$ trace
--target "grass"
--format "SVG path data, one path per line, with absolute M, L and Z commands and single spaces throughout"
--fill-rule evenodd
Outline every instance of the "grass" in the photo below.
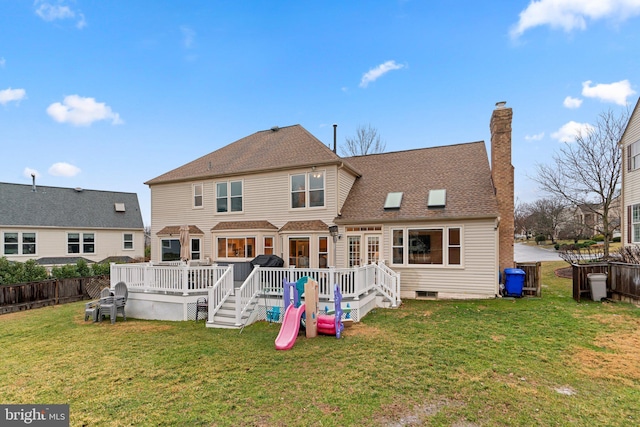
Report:
M 397 310 L 377 309 L 344 333 L 342 340 L 324 336 L 309 340 L 300 336 L 292 350 L 280 352 L 273 348 L 279 325 L 259 323 L 240 331 L 208 329 L 200 322 L 117 321 L 116 325 L 84 323 L 82 302 L 0 316 L 0 402 L 32 404 L 70 403 L 71 425 L 110 426 L 142 425 L 163 426 L 395 426 L 418 425 L 448 426 L 577 425 L 634 425 L 640 423 L 640 310 L 628 304 L 583 302 L 578 304 L 570 298 L 570 280 L 556 278 L 552 271 L 566 263 L 543 263 L 543 298 L 470 301 L 407 301 Z

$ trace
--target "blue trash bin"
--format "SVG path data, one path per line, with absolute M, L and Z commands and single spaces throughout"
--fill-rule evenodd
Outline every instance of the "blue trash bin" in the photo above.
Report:
M 513 268 L 506 268 L 505 271 L 505 290 L 506 296 L 513 297 L 522 297 L 525 277 L 525 271 L 521 269 Z

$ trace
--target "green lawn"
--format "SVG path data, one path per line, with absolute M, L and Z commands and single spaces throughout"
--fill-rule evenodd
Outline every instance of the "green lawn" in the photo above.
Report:
M 70 403 L 71 425 L 260 426 L 402 426 L 417 425 L 468 426 L 637 425 L 640 419 L 640 309 L 624 304 L 584 302 L 577 305 L 571 298 L 570 280 L 555 278 L 552 270 L 566 263 L 543 263 L 543 298 L 470 301 L 405 301 L 399 309 L 377 309 L 345 332 L 341 340 L 326 336 L 308 340 L 301 335 L 291 351 L 276 351 L 273 344 L 280 326 L 261 322 L 242 331 L 207 329 L 202 322 L 165 322 L 132 320 L 94 324 L 83 321 L 83 303 L 77 303 L 0 316 L 0 403 L 33 404 Z

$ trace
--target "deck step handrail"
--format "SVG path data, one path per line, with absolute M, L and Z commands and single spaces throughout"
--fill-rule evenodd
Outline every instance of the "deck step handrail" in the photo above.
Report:
M 208 315 L 208 322 L 213 324 L 214 317 L 226 300 L 234 291 L 233 268 L 233 263 L 225 267 L 225 271 L 214 285 L 208 288 L 208 302 L 209 306 Z
M 236 307 L 235 306 L 236 326 L 244 326 L 243 318 L 248 319 L 250 316 L 251 312 L 255 307 L 254 301 L 260 294 L 262 292 L 259 271 L 261 267 L 259 266 L 255 266 L 240 288 L 236 289 L 235 293 L 236 297 L 235 301 Z
M 375 266 L 377 270 L 377 276 L 374 282 L 375 284 L 376 290 L 382 294 L 391 301 L 393 307 L 398 307 L 401 302 L 400 295 L 400 273 L 398 273 L 389 268 L 383 261 L 379 261 Z

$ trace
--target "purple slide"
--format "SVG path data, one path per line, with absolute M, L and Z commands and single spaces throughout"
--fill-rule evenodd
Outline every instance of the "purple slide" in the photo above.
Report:
M 282 324 L 281 329 L 275 341 L 275 348 L 278 350 L 287 350 L 293 347 L 299 331 L 302 315 L 305 311 L 305 304 L 302 304 L 296 309 L 292 303 L 285 312 Z

